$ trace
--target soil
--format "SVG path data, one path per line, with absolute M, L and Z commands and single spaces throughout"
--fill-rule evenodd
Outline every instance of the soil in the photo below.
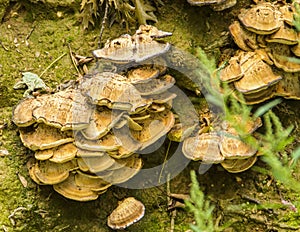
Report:
M 146 207 L 146 213 L 141 221 L 129 227 L 126 231 L 151 231 L 160 232 L 171 231 L 171 221 L 175 214 L 168 210 L 167 184 L 145 189 L 130 189 L 114 186 L 96 200 L 89 202 L 78 202 L 66 199 L 54 191 L 51 186 L 39 186 L 30 179 L 26 166 L 27 160 L 34 154 L 22 145 L 18 135 L 18 129 L 11 121 L 12 109 L 23 97 L 24 91 L 12 89 L 17 81 L 21 80 L 22 72 L 28 71 L 40 75 L 59 56 L 66 54 L 47 69 L 42 78 L 51 89 L 64 81 L 75 80 L 78 76 L 69 56 L 70 47 L 74 53 L 91 58 L 91 51 L 97 48 L 100 25 L 84 31 L 79 21 L 80 1 L 65 1 L 63 6 L 56 1 L 0 1 L 0 14 L 3 18 L 0 27 L 0 155 L 0 228 L 4 231 L 91 231 L 100 232 L 111 231 L 106 224 L 106 218 L 117 205 L 118 201 L 126 197 L 133 196 L 142 201 Z M 250 170 L 237 174 L 228 173 L 220 165 L 214 165 L 204 174 L 197 176 L 201 188 L 214 206 L 214 219 L 219 225 L 230 224 L 224 231 L 300 231 L 300 215 L 296 209 L 299 204 L 299 194 L 284 187 L 284 185 L 275 181 L 269 172 L 261 173 L 262 168 L 268 168 L 260 159 Z M 199 7 L 191 6 L 184 0 L 165 0 L 156 13 L 159 22 L 155 24 L 159 29 L 172 32 L 173 36 L 165 40 L 179 48 L 193 54 L 198 46 L 203 48 L 210 57 L 218 61 L 223 51 L 237 49 L 228 33 L 228 25 L 235 20 L 240 9 L 249 6 L 252 2 L 245 0 L 239 0 L 236 6 L 221 12 L 215 12 L 208 7 Z M 297 139 L 287 150 L 288 154 L 299 142 L 300 107 L 298 101 L 284 100 L 280 105 L 275 107 L 275 113 L 280 116 L 284 126 L 294 125 L 293 136 Z M 190 186 L 190 170 L 198 170 L 200 162 L 190 162 L 187 168 L 170 181 L 170 192 L 188 194 Z M 173 231 L 188 231 L 194 220 L 192 214 L 182 209 L 176 209 L 176 213 Z M 111 28 L 105 28 L 102 41 L 127 33 L 133 33 L 137 26 L 130 24 L 131 31 L 127 31 L 125 26 L 114 23 Z M 163 162 L 167 146 L 156 153 L 157 157 L 143 156 L 144 163 L 150 165 Z M 299 180 L 300 169 L 295 169 L 293 176 Z M 172 150 L 178 145 L 172 142 Z

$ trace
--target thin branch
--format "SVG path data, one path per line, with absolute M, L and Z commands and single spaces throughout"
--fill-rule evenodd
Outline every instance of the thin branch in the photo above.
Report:
M 47 70 L 48 72 L 48 68 L 49 69 L 58 61 L 64 56 L 68 53 L 63 53 L 63 54 L 53 61 L 40 75 L 41 78 Z
M 25 40 L 28 40 L 32 34 L 35 29 L 35 25 L 34 25 L 26 37 Z
M 5 51 L 9 51 L 9 49 L 5 46 L 1 40 L 0 39 L 0 44 L 3 48 Z
M 169 142 L 166 153 L 163 164 L 162 165 L 162 166 L 159 177 L 158 182 L 159 184 L 161 181 L 161 180 L 163 173 L 164 168 L 168 157 L 169 152 L 171 145 L 171 141 L 169 141 Z
M 70 58 L 75 69 L 78 74 L 79 78 L 83 77 L 82 76 L 82 75 L 79 70 L 76 64 L 73 56 L 71 47 L 69 43 L 68 44 Z
M 98 49 L 100 49 L 101 45 L 101 43 L 103 32 L 104 31 L 107 18 L 108 8 L 108 1 L 106 1 L 105 4 L 105 12 L 103 17 L 100 31 L 98 45 Z

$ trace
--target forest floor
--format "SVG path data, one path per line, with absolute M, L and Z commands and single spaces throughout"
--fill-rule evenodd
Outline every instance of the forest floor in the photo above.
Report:
M 92 50 L 96 49 L 100 27 L 96 25 L 94 29 L 84 30 L 78 20 L 79 4 L 75 3 L 65 6 L 55 6 L 50 4 L 23 2 L 10 2 L 0 27 L 0 149 L 1 153 L 0 162 L 0 230 L 7 231 L 92 231 L 99 232 L 110 231 L 106 224 L 106 218 L 116 206 L 119 200 L 132 195 L 146 204 L 146 212 L 143 219 L 130 227 L 125 231 L 148 231 L 163 232 L 171 230 L 171 221 L 174 220 L 174 231 L 187 231 L 194 220 L 192 214 L 182 209 L 177 209 L 176 213 L 168 211 L 168 201 L 166 185 L 140 190 L 129 189 L 113 186 L 96 200 L 91 202 L 77 202 L 64 198 L 53 190 L 51 186 L 38 186 L 30 179 L 26 165 L 28 159 L 34 154 L 23 146 L 18 135 L 18 129 L 11 121 L 13 108 L 23 97 L 23 91 L 12 89 L 17 81 L 21 80 L 21 73 L 27 71 L 40 75 L 56 58 L 66 54 L 47 70 L 43 76 L 45 83 L 52 88 L 67 80 L 74 80 L 79 77 L 69 57 L 69 49 L 78 54 L 91 57 Z M 299 193 L 293 192 L 274 180 L 271 175 L 260 173 L 256 167 L 267 168 L 266 164 L 259 159 L 254 168 L 238 174 L 227 173 L 220 165 L 213 165 L 204 175 L 197 175 L 201 188 L 214 206 L 214 219 L 221 225 L 228 222 L 232 224 L 224 231 L 300 231 L 300 214 L 295 209 L 300 201 Z M 191 53 L 199 46 L 217 61 L 225 48 L 237 49 L 228 33 L 228 27 L 232 21 L 236 20 L 239 10 L 250 5 L 249 1 L 241 0 L 236 6 L 221 12 L 214 12 L 208 7 L 193 7 L 183 0 L 166 0 L 156 14 L 158 18 L 156 25 L 159 29 L 172 32 L 173 36 L 165 39 L 176 47 Z M 274 112 L 280 117 L 284 126 L 294 125 L 295 147 L 300 138 L 300 112 L 299 101 L 285 100 L 274 108 Z M 170 192 L 188 194 L 190 187 L 190 169 L 198 170 L 199 162 L 191 162 L 186 169 L 170 181 Z M 114 24 L 111 28 L 105 29 L 102 42 L 125 33 L 133 34 L 137 27 L 131 24 L 130 31 L 118 24 Z M 166 153 L 161 151 L 154 162 L 162 162 Z M 300 167 L 292 175 L 299 180 Z M 144 163 L 150 162 L 154 157 L 144 157 Z M 283 204 L 288 201 L 292 204 Z

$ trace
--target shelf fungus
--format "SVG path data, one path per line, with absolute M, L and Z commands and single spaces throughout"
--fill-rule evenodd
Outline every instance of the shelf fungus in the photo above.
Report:
M 25 146 L 34 151 L 39 150 L 43 150 L 48 149 L 68 143 L 74 141 L 74 138 L 72 137 L 72 133 L 63 132 L 56 128 L 41 123 L 36 125 L 28 128 L 24 128 L 20 129 L 20 137 L 24 145 Z
M 182 148 L 183 154 L 188 158 L 195 161 L 199 160 L 207 164 L 219 163 L 229 172 L 235 173 L 244 171 L 250 168 L 255 163 L 257 154 L 257 149 L 246 143 L 241 135 L 246 134 L 253 133 L 256 129 L 262 125 L 260 118 L 254 118 L 247 121 L 243 120 L 238 116 L 236 116 L 237 121 L 242 123 L 241 127 L 245 130 L 240 136 L 236 131 L 235 127 L 226 121 L 220 123 L 221 126 L 218 131 L 210 131 L 203 133 L 199 129 L 199 133 L 184 140 Z
M 277 83 L 282 80 L 281 76 L 274 73 L 270 65 L 265 62 L 263 57 L 260 53 L 254 52 L 245 52 L 239 51 L 237 55 L 231 58 L 228 66 L 221 70 L 220 75 L 220 80 L 227 83 L 232 83 L 230 86 L 235 88 L 234 96 L 238 99 L 242 101 L 240 95 L 242 95 L 247 104 L 257 104 L 262 102 L 273 97 L 276 93 L 275 92 Z
M 77 90 L 73 89 L 74 90 L 68 90 L 62 91 L 52 94 L 46 94 L 39 96 L 35 98 L 27 98 L 23 100 L 15 107 L 13 115 L 13 121 L 17 126 L 24 127 L 31 125 L 36 122 L 40 123 L 44 123 L 50 126 L 58 128 L 62 130 L 74 130 L 81 129 L 88 126 L 89 122 L 90 115 L 92 111 L 91 107 L 85 103 L 87 99 L 83 96 Z
M 113 229 L 124 229 L 128 227 L 138 221 L 144 216 L 145 210 L 145 206 L 139 201 L 132 197 L 129 197 L 120 202 L 116 209 L 108 216 L 107 223 L 108 226 Z
M 159 42 L 154 39 L 160 38 L 172 35 L 172 33 L 162 31 L 152 26 L 148 25 L 142 25 L 133 36 L 127 34 L 120 36 L 120 37 L 107 42 L 104 47 L 105 48 L 94 50 L 93 53 L 96 58 L 102 59 L 109 60 L 115 63 L 126 63 L 135 62 L 137 63 L 156 57 L 165 53 L 170 49 L 170 43 L 165 43 Z
M 78 201 L 87 201 L 96 199 L 112 185 L 124 183 L 136 175 L 143 168 L 143 161 L 139 154 L 144 149 L 151 146 L 166 135 L 174 124 L 175 118 L 171 109 L 173 100 L 177 95 L 169 91 L 175 83 L 175 79 L 167 73 L 166 63 L 160 55 L 165 52 L 170 44 L 158 42 L 154 39 L 172 35 L 147 25 L 139 28 L 134 36 L 125 35 L 110 42 L 110 48 L 102 50 L 111 54 L 110 59 L 116 62 L 147 60 L 147 64 L 136 64 L 119 73 L 115 72 L 102 72 L 96 71 L 88 74 L 71 86 L 50 94 L 42 94 L 33 98 L 22 99 L 13 110 L 13 122 L 19 127 L 21 142 L 34 152 L 34 158 L 27 164 L 31 178 L 38 184 L 45 185 L 52 185 L 55 191 L 67 198 Z M 117 49 L 127 48 L 133 46 L 138 46 L 138 50 L 129 50 L 125 55 Z
M 254 6 L 249 9 L 243 9 L 241 13 L 238 15 L 239 19 L 242 23 L 247 29 L 248 30 L 253 32 L 257 34 L 263 34 L 261 35 L 271 34 L 275 32 L 280 29 L 280 28 L 283 24 L 283 21 L 281 17 L 281 13 L 274 4 L 267 2 L 262 2 Z
M 299 58 L 300 54 L 299 37 L 299 33 L 293 24 L 293 15 L 296 11 L 292 3 L 284 2 L 270 2 L 258 1 L 257 4 L 242 10 L 238 17 L 239 21 L 234 21 L 229 27 L 230 32 L 234 41 L 241 50 L 237 51 L 235 56 L 231 57 L 227 65 L 220 73 L 220 81 L 229 85 L 233 90 L 233 96 L 242 102 L 249 104 L 257 104 L 276 96 L 299 100 L 299 81 L 300 63 Z

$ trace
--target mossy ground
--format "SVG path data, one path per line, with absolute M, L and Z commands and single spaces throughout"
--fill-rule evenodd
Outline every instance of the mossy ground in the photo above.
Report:
M 25 71 L 33 72 L 40 75 L 55 59 L 65 53 L 66 55 L 48 69 L 43 76 L 44 83 L 53 88 L 64 80 L 76 79 L 78 76 L 69 56 L 69 45 L 74 53 L 86 56 L 91 56 L 91 51 L 97 48 L 99 27 L 93 30 L 83 31 L 78 21 L 78 3 L 69 7 L 65 6 L 61 8 L 52 5 L 34 4 L 26 2 L 22 5 L 12 4 L 0 26 L 1 43 L 0 52 L 0 122 L 2 127 L 0 138 L 0 149 L 7 149 L 10 154 L 0 158 L 0 229 L 7 231 L 110 231 L 106 224 L 106 217 L 116 206 L 119 199 L 129 196 L 134 196 L 141 200 L 146 206 L 146 213 L 144 218 L 138 223 L 130 227 L 127 231 L 169 231 L 171 227 L 171 213 L 167 211 L 166 185 L 142 190 L 133 190 L 116 187 L 112 187 L 96 201 L 84 203 L 67 200 L 55 192 L 48 186 L 38 186 L 31 181 L 26 168 L 26 163 L 32 152 L 23 147 L 18 136 L 17 128 L 11 121 L 11 114 L 12 108 L 22 97 L 23 92 L 13 89 L 14 84 L 21 79 L 21 73 Z M 198 178 L 202 189 L 215 206 L 215 217 L 221 224 L 229 221 L 233 224 L 226 231 L 300 231 L 299 214 L 283 204 L 282 199 L 299 206 L 299 194 L 287 190 L 266 174 L 260 174 L 253 168 L 241 174 L 230 174 L 219 166 L 215 165 Z M 222 47 L 234 47 L 233 43 L 225 33 L 229 25 L 236 16 L 240 8 L 250 4 L 248 1 L 239 1 L 238 5 L 229 10 L 221 12 L 214 12 L 206 7 L 199 8 L 190 6 L 183 0 L 168 1 L 159 10 L 157 14 L 159 21 L 157 25 L 160 29 L 173 32 L 173 36 L 167 40 L 176 46 L 192 53 L 198 45 L 207 50 L 218 61 Z M 298 101 L 285 101 L 276 109 L 286 126 L 292 124 L 297 127 L 293 134 L 299 137 L 300 131 L 298 127 L 300 115 L 299 105 Z M 190 181 L 189 170 L 198 168 L 199 164 L 192 162 L 184 171 L 170 182 L 171 191 L 177 193 L 188 193 Z M 186 231 L 193 220 L 192 215 L 182 210 L 178 210 L 175 219 L 174 231 Z M 122 26 L 114 24 L 112 28 L 105 30 L 103 41 L 127 32 Z M 22 176 L 28 181 L 27 186 L 23 186 L 18 175 Z M 265 167 L 264 162 L 260 161 L 254 166 L 259 167 Z M 163 160 L 165 154 L 161 154 L 156 160 Z M 57 16 L 57 11 L 62 11 L 62 17 Z M 295 177 L 299 178 L 300 172 L 296 170 Z M 13 216 L 12 212 L 19 208 Z

